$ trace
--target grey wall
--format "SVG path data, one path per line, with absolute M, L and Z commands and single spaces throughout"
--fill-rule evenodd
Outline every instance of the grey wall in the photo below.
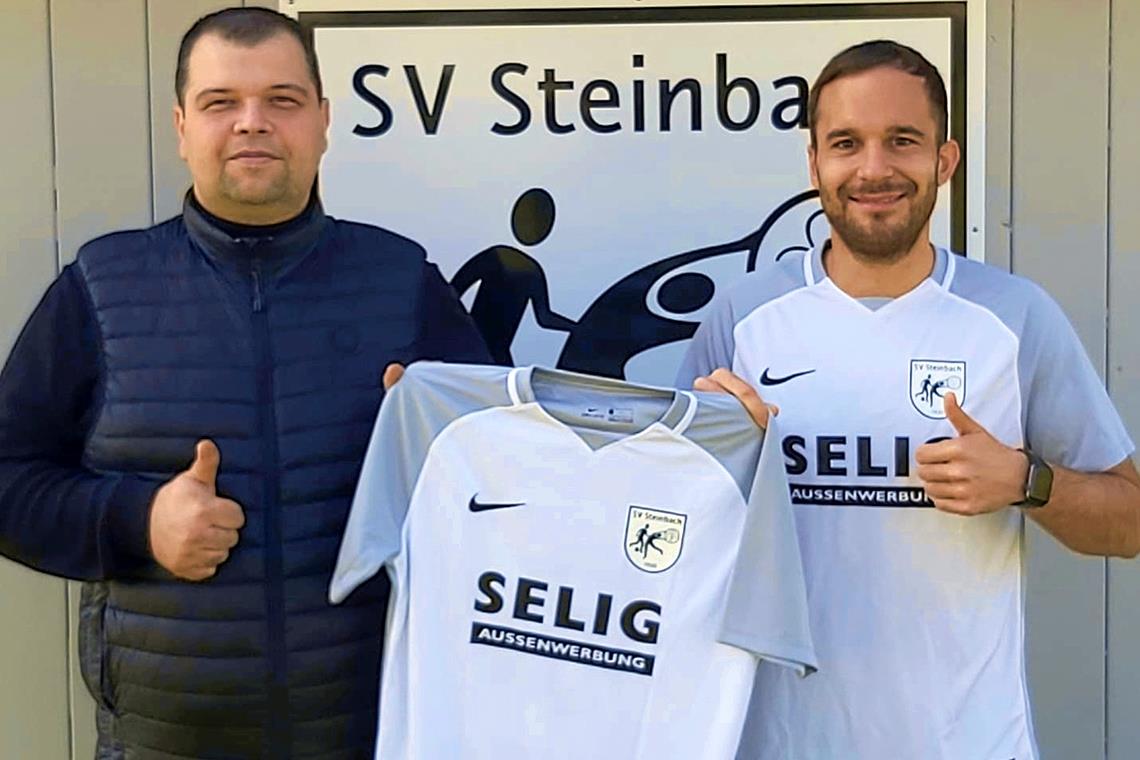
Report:
M 987 7 L 987 255 L 990 262 L 1036 279 L 1057 297 L 1076 326 L 1134 436 L 1140 436 L 1140 317 L 1132 286 L 1140 277 L 1140 214 L 1132 212 L 1140 195 L 1140 108 L 1140 50 L 1130 42 L 1140 38 L 1140 3 L 1135 0 L 989 0 Z M 5 0 L 0 42 L 0 101 L 6 103 L 0 152 L 0 355 L 7 350 L 38 296 L 82 241 L 108 230 L 146 225 L 175 213 L 188 180 L 176 153 L 171 121 L 173 63 L 179 36 L 194 18 L 225 3 L 183 0 Z M 1039 740 L 1044 760 L 1132 759 L 1140 738 L 1140 564 L 1075 557 L 1037 530 L 1030 529 L 1027 585 L 1029 666 Z M 93 747 L 92 705 L 75 671 L 74 613 L 77 587 L 0 560 L 0 758 L 91 758 Z
M 1136 291 L 1140 278 L 1140 145 L 1140 98 L 1140 50 L 1135 43 L 1140 37 L 1140 4 L 1132 0 L 1116 0 L 1111 7 L 1109 37 L 1111 74 L 1108 80 L 1110 137 L 1108 141 L 1109 169 L 1107 218 L 1108 246 L 1108 265 L 1107 381 L 1113 397 L 1135 439 L 1140 433 L 1140 300 Z M 1107 583 L 1107 738 L 1110 760 L 1127 760 L 1140 754 L 1140 562 L 1108 562 Z
M 1109 2 L 1078 2 L 1074 0 L 1015 0 L 1013 7 L 1012 217 L 1011 256 L 1013 270 L 1036 280 L 1059 299 L 1103 378 L 1107 352 L 1107 262 Z M 1030 568 L 1027 580 L 1029 675 L 1037 716 L 1038 738 L 1047 758 L 1099 757 L 1103 751 L 1105 724 L 1104 674 L 1105 598 L 1105 560 L 1076 559 L 1036 528 L 1028 533 Z

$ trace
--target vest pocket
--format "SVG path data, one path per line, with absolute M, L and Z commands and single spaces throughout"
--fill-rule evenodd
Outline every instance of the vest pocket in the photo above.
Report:
M 88 690 L 99 706 L 113 714 L 117 714 L 114 705 L 113 692 L 109 675 L 109 648 L 106 640 L 104 622 L 107 606 L 108 591 L 105 583 L 85 583 L 81 592 L 78 638 L 81 674 Z

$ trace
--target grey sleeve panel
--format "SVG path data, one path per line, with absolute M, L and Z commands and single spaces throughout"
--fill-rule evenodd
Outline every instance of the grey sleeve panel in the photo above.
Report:
M 685 437 L 703 449 L 723 466 L 735 481 L 744 501 L 748 503 L 754 483 L 757 463 L 760 455 L 764 432 L 753 422 L 740 402 L 728 394 L 695 392 L 699 408 L 685 432 Z
M 748 508 L 737 556 L 729 584 L 719 636 L 721 642 L 751 651 L 759 657 L 796 669 L 803 676 L 818 668 L 810 631 L 805 582 L 797 533 L 783 461 L 778 444 L 781 437 L 773 420 L 765 434 L 748 501 Z
M 381 405 L 360 475 L 329 591 L 330 602 L 337 603 L 344 600 L 356 587 L 376 574 L 400 549 L 403 524 L 411 498 L 432 443 L 445 427 L 455 420 L 479 409 L 510 403 L 505 383 L 508 368 L 421 362 L 409 366 L 403 378 L 389 391 Z
M 676 378 L 675 387 L 689 389 L 696 377 L 706 375 L 718 367 L 732 368 L 735 351 L 734 329 L 737 323 L 760 306 L 804 285 L 803 270 L 803 251 L 787 255 L 777 262 L 769 263 L 742 278 L 736 285 L 714 302 L 709 316 L 699 327 L 691 341 Z
M 1027 280 L 975 262 L 959 259 L 951 292 L 987 309 L 1005 324 L 1019 339 L 1018 371 L 1022 406 L 1022 424 L 1026 445 L 1048 461 L 1068 468 L 1089 472 L 1106 470 L 1129 457 L 1135 448 L 1100 379 L 1072 326 L 1059 306 L 1042 288 Z
M 691 389 L 696 378 L 707 374 L 719 367 L 731 368 L 735 347 L 733 331 L 736 321 L 731 298 L 726 295 L 718 298 L 713 306 L 709 317 L 701 323 L 689 344 L 675 379 L 675 387 L 683 389 Z

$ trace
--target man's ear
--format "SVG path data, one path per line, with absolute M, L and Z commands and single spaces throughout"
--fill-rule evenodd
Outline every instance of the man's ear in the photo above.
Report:
M 185 114 L 183 107 L 176 102 L 173 107 L 173 123 L 178 141 L 178 152 L 180 157 L 185 161 L 186 157 L 184 146 L 185 139 L 184 136 Z
M 816 149 L 814 144 L 809 142 L 807 149 L 807 156 L 810 180 L 813 188 L 818 190 L 820 186 L 816 164 Z
M 321 98 L 319 107 L 321 111 L 323 122 L 323 135 L 324 145 L 322 149 L 322 154 L 328 149 L 328 131 L 330 124 L 331 113 L 330 110 L 330 103 L 328 98 Z
M 961 152 L 960 147 L 954 139 L 949 139 L 938 149 L 938 165 L 937 177 L 939 186 L 945 184 L 953 175 L 957 168 L 961 158 Z

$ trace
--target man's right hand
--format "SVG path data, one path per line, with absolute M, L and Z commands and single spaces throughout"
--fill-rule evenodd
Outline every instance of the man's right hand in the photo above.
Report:
M 238 531 L 244 524 L 244 514 L 238 502 L 216 496 L 216 480 L 220 459 L 219 449 L 212 441 L 203 439 L 198 442 L 194 460 L 189 468 L 168 481 L 156 493 L 150 513 L 149 534 L 151 552 L 158 563 L 177 577 L 194 582 L 212 577 L 220 564 L 228 558 L 230 549 L 238 543 Z
M 390 390 L 402 377 L 405 371 L 404 365 L 399 363 L 391 363 L 387 365 L 382 377 L 382 384 L 385 391 Z

